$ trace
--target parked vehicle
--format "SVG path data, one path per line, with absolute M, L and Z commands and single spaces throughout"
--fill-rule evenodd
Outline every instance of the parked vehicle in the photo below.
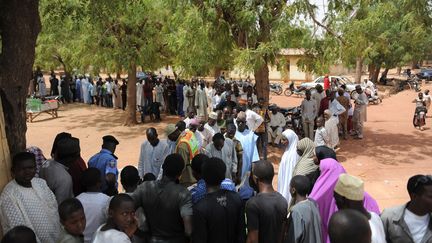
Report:
M 355 92 L 355 88 L 357 84 L 353 82 L 349 79 L 347 77 L 339 76 L 329 76 L 329 77 L 331 84 L 332 89 L 336 91 L 340 86 L 344 84 L 348 93 L 352 94 Z M 324 76 L 320 76 L 313 81 L 312 82 L 302 83 L 300 86 L 307 89 L 311 89 L 313 93 L 315 89 L 315 87 L 318 83 L 324 87 Z M 363 89 L 366 87 L 364 83 L 360 84 Z
M 364 91 L 368 99 L 370 105 L 371 104 L 377 104 L 382 103 L 382 99 L 378 96 L 378 92 L 375 86 L 375 91 L 373 95 L 372 96 L 372 92 L 371 89 L 367 88 Z
M 271 92 L 277 95 L 281 95 L 283 91 L 282 86 L 281 84 L 277 83 L 271 83 L 269 84 L 270 92 Z
M 280 107 L 280 111 L 284 116 L 286 120 L 286 127 L 284 128 L 288 128 L 294 131 L 298 136 L 302 138 L 304 137 L 304 133 L 302 125 L 301 110 L 300 105 L 299 107 L 281 108 Z
M 432 69 L 421 69 L 421 70 L 418 74 L 417 72 L 417 77 L 420 79 L 426 79 L 428 81 L 432 81 Z
M 290 95 L 294 94 L 298 96 L 302 96 L 301 97 L 305 95 L 305 92 L 306 88 L 300 86 L 296 88 L 295 87 L 294 82 L 291 82 L 289 86 L 284 90 L 284 95 L 287 96 L 292 96 Z

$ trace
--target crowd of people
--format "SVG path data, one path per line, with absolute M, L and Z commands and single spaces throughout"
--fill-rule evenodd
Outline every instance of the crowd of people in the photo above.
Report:
M 151 127 L 146 130 L 146 138 L 137 152 L 137 167 L 130 165 L 119 169 L 115 152 L 119 141 L 112 135 L 103 136 L 101 151 L 87 160 L 82 159 L 79 139 L 66 132 L 56 135 L 48 160 L 40 148 L 33 146 L 13 156 L 12 171 L 14 178 L 5 188 L 0 197 L 0 222 L 6 235 L 1 242 L 79 243 L 126 242 L 176 243 L 191 242 L 298 242 L 313 243 L 326 242 L 421 243 L 432 242 L 432 177 L 428 175 L 416 175 L 410 178 L 407 185 L 410 201 L 403 205 L 381 211 L 376 201 L 364 189 L 364 181 L 349 174 L 337 160 L 340 138 L 347 139 L 349 134 L 358 139 L 363 139 L 363 123 L 366 119 L 367 98 L 360 85 L 356 87 L 356 93 L 352 98 L 343 86 L 334 89 L 317 85 L 314 94 L 308 90 L 300 106 L 304 137 L 288 128 L 287 119 L 274 104 L 264 109 L 264 100 L 257 98 L 255 88 L 249 83 L 215 83 L 211 86 L 202 80 L 180 81 L 150 76 L 137 83 L 138 110 L 142 111 L 144 121 L 146 115 L 155 115 L 160 110 L 182 117 L 176 124 L 168 124 L 163 132 Z M 102 93 L 92 97 L 90 90 L 92 83 L 84 77 L 78 77 L 81 88 L 73 97 L 86 103 L 119 108 L 126 105 L 121 99 L 116 101 L 118 82 L 99 79 Z M 273 188 L 274 166 L 263 157 L 266 143 L 285 148 L 279 164 L 277 188 Z M 166 139 L 159 139 L 160 132 L 165 133 Z
M 66 132 L 58 134 L 54 140 L 49 160 L 40 149 L 34 146 L 13 156 L 12 165 L 13 180 L 7 184 L 0 196 L 0 221 L 5 235 L 1 242 L 21 242 L 66 243 L 89 242 L 100 243 L 153 242 L 181 243 L 192 242 L 305 242 L 311 243 L 328 242 L 340 243 L 351 242 L 371 242 L 416 243 L 432 241 L 432 230 L 430 218 L 432 211 L 432 177 L 428 175 L 416 175 L 410 178 L 407 185 L 410 201 L 403 205 L 381 211 L 376 201 L 364 189 L 364 181 L 348 173 L 338 161 L 334 146 L 318 145 L 309 137 L 301 138 L 292 129 L 284 129 L 279 139 L 281 146 L 286 146 L 279 165 L 277 188 L 273 188 L 274 170 L 272 163 L 260 158 L 257 132 L 266 119 L 243 104 L 234 107 L 240 111 L 233 115 L 228 105 L 219 110 L 211 111 L 207 120 L 202 116 L 195 116 L 195 109 L 189 109 L 186 118 L 174 124 L 167 124 L 165 131 L 166 139 L 159 139 L 158 131 L 151 127 L 146 130 L 146 138 L 141 146 L 136 167 L 130 165 L 118 169 L 116 148 L 120 142 L 112 135 L 103 136 L 100 152 L 89 158 L 87 163 L 82 159 L 79 139 Z M 283 125 L 269 121 L 270 127 L 277 138 L 278 132 L 270 126 Z M 329 114 L 329 109 L 325 109 L 324 114 Z M 331 92 L 328 101 L 332 103 Z

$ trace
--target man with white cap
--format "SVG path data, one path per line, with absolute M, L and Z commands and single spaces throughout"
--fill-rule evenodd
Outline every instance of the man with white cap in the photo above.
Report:
M 215 112 L 211 112 L 209 116 L 209 118 L 207 123 L 204 127 L 210 131 L 212 135 L 213 137 L 214 135 L 215 134 L 221 132 L 219 127 L 216 122 L 217 122 L 217 113 Z
M 336 202 L 337 206 L 339 210 L 346 209 L 352 209 L 357 211 L 365 215 L 368 219 L 372 234 L 371 241 L 373 243 L 386 243 L 386 236 L 384 232 L 384 227 L 379 215 L 373 212 L 370 212 L 365 209 L 363 205 L 364 195 L 364 184 L 362 180 L 356 177 L 344 173 L 339 176 L 339 178 L 334 189 L 334 198 Z

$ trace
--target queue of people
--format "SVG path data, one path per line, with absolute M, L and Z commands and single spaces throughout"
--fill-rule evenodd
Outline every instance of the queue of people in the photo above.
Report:
M 5 236 L 1 242 L 95 242 L 183 242 L 354 242 L 428 242 L 432 241 L 431 214 L 432 177 L 427 175 L 416 175 L 410 178 L 407 185 L 410 201 L 403 205 L 381 211 L 373 197 L 364 190 L 364 181 L 349 174 L 338 161 L 334 149 L 324 145 L 318 146 L 308 137 L 300 139 L 296 133 L 289 129 L 283 130 L 280 141 L 286 148 L 279 166 L 277 188 L 273 188 L 274 168 L 270 162 L 260 159 L 258 151 L 258 135 L 249 128 L 259 129 L 264 119 L 242 109 L 248 109 L 245 104 L 235 108 L 240 112 L 222 114 L 212 111 L 207 119 L 189 114 L 188 127 L 184 121 L 168 125 L 165 129 L 166 140 L 158 138 L 161 131 L 149 127 L 146 131 L 146 138 L 137 157 L 138 167 L 130 166 L 118 169 L 118 159 L 115 154 L 119 140 L 112 135 L 103 136 L 100 152 L 91 157 L 86 164 L 81 156 L 79 139 L 67 133 L 59 133 L 54 141 L 50 159 L 46 159 L 41 150 L 34 146 L 13 156 L 12 165 L 13 180 L 7 184 L 0 197 L 0 220 Z

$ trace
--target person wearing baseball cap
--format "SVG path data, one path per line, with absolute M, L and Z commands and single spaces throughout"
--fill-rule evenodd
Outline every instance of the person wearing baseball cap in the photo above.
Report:
M 358 178 L 345 173 L 344 173 L 339 176 L 339 178 L 334 189 L 334 197 L 337 206 L 339 210 L 348 209 L 356 210 L 366 216 L 369 222 L 372 234 L 371 241 L 373 243 L 386 243 L 386 238 L 383 225 L 380 216 L 373 212 L 367 211 L 364 207 L 363 203 L 364 197 L 364 182 Z
M 114 155 L 117 146 L 119 142 L 113 135 L 107 135 L 102 138 L 103 142 L 101 151 L 95 155 L 91 157 L 88 163 L 88 168 L 93 167 L 98 169 L 101 173 L 102 191 L 109 196 L 112 196 L 118 193 L 117 186 L 118 188 L 118 176 L 119 172 L 117 168 L 117 156 Z

